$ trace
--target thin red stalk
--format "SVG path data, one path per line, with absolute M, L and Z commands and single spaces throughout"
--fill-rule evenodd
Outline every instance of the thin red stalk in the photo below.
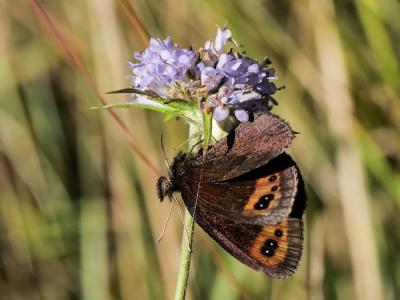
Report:
M 97 87 L 97 86 L 90 74 L 84 66 L 76 52 L 69 44 L 64 38 L 55 24 L 46 13 L 37 0 L 29 0 L 34 9 L 37 14 L 42 20 L 45 23 L 46 27 L 55 38 L 63 49 L 65 50 L 67 54 L 83 76 L 85 80 L 92 89 L 102 104 L 106 106 L 107 102 Z M 137 144 L 135 139 L 126 126 L 123 122 L 113 110 L 107 109 L 113 119 L 120 128 L 124 134 L 128 141 L 130 145 L 137 154 L 150 169 L 154 172 L 156 176 L 160 176 L 160 173 L 153 163 L 149 159 L 142 151 Z
M 149 33 L 147 31 L 139 19 L 135 11 L 127 0 L 118 0 L 118 2 L 122 7 L 132 25 L 136 28 L 144 44 L 148 44 L 150 37 Z

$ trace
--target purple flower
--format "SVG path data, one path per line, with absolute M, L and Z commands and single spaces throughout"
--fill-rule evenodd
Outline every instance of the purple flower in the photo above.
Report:
M 214 44 L 214 49 L 215 49 L 217 53 L 221 53 L 228 41 L 232 41 L 237 47 L 237 45 L 236 41 L 232 39 L 232 35 L 231 32 L 227 27 L 228 26 L 224 26 L 224 28 L 222 31 L 220 27 L 217 27 L 217 33 Z
M 222 106 L 217 106 L 214 110 L 214 119 L 217 121 L 222 121 L 226 119 L 228 117 L 229 113 L 229 109 L 221 107 Z
M 201 72 L 201 84 L 207 88 L 207 91 L 210 91 L 217 87 L 220 83 L 223 77 L 224 77 L 223 73 L 219 70 L 211 67 L 205 67 Z
M 226 27 L 222 28 L 218 27 L 215 40 L 208 40 L 204 47 L 196 51 L 189 49 L 179 48 L 169 37 L 164 40 L 150 38 L 150 47 L 134 55 L 138 63 L 129 63 L 133 73 L 131 77 L 133 87 L 142 90 L 149 90 L 166 99 L 182 99 L 188 101 L 198 101 L 202 104 L 202 108 L 208 113 L 213 111 L 215 120 L 222 121 L 232 112 L 239 121 L 244 122 L 249 119 L 249 112 L 270 109 L 270 103 L 277 104 L 276 100 L 271 96 L 277 91 L 276 85 L 269 80 L 276 79 L 274 69 L 268 68 L 270 62 L 267 58 L 264 62 L 260 63 L 240 53 L 234 48 L 224 53 L 225 46 L 230 42 L 237 47 L 237 43 L 233 40 L 231 31 Z M 152 100 L 141 96 L 134 95 L 134 101 L 140 103 L 151 104 Z
M 178 81 L 188 81 L 188 71 L 194 70 L 196 57 L 196 53 L 190 50 L 180 48 L 168 37 L 163 41 L 159 39 L 150 38 L 150 47 L 143 51 L 135 54 L 135 57 L 140 63 L 129 63 L 133 73 L 132 82 L 134 87 L 144 90 L 150 90 L 164 97 L 168 98 L 171 87 Z
M 217 26 L 217 34 L 215 40 L 210 40 L 206 42 L 204 48 L 200 49 L 200 53 L 201 61 L 197 64 L 197 68 L 201 71 L 206 67 L 213 67 L 223 54 L 221 54 L 223 49 L 230 40 L 235 46 L 238 46 L 237 42 L 233 38 L 232 40 L 232 35 L 230 30 L 226 26 L 222 29 Z
M 208 90 L 214 89 L 224 80 L 216 99 L 212 99 L 212 103 L 207 104 L 210 107 L 214 107 L 214 118 L 219 121 L 224 120 L 229 114 L 229 109 L 233 109 L 235 115 L 238 120 L 243 122 L 248 120 L 248 111 L 263 110 L 268 109 L 268 100 L 276 101 L 270 96 L 276 92 L 276 86 L 268 80 L 275 79 L 274 69 L 267 69 L 265 64 L 260 64 L 256 61 L 234 52 L 232 54 L 226 53 L 220 55 L 215 67 L 214 72 L 212 67 L 207 67 L 207 74 L 212 74 L 207 77 L 209 85 L 207 86 Z M 223 74 L 223 79 L 220 79 L 220 74 Z M 261 99 L 265 100 L 262 103 Z

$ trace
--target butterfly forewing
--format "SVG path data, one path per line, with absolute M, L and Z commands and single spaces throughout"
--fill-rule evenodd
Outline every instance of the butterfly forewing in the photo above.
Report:
M 294 138 L 294 134 L 288 123 L 272 113 L 262 113 L 252 122 L 241 123 L 230 135 L 217 143 L 203 155 L 199 155 L 191 157 L 187 160 L 187 164 L 188 171 L 186 175 L 198 181 L 201 175 L 201 181 L 222 181 L 232 179 L 266 164 L 272 159 L 281 154 Z

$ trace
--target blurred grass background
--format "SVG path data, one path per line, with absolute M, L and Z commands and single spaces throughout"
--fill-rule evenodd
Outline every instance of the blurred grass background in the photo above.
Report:
M 129 86 L 127 61 L 133 59 L 133 52 L 147 47 L 128 7 L 133 8 L 146 30 L 153 36 L 163 38 L 169 35 L 183 47 L 193 43 L 197 48 L 216 34 L 216 24 L 228 22 L 237 41 L 244 45 L 249 56 L 259 58 L 270 57 L 279 77 L 279 84 L 287 87 L 276 95 L 281 104 L 274 111 L 289 121 L 300 134 L 290 150 L 303 172 L 308 192 L 305 249 L 299 269 L 291 279 L 276 282 L 242 265 L 223 251 L 197 227 L 188 299 L 400 299 L 400 67 L 400 3 L 395 0 L 300 0 L 296 1 L 224 0 L 75 0 L 71 1 L 39 1 L 58 27 L 63 37 L 78 54 L 102 93 Z M 154 186 L 157 177 L 132 149 L 114 120 L 104 111 L 93 111 L 88 108 L 98 104 L 98 98 L 27 0 L 0 1 L 0 299 L 172 299 L 179 261 L 182 224 L 176 211 L 161 244 L 154 244 L 167 215 L 168 203 L 158 203 Z M 186 128 L 182 122 L 172 121 L 165 124 L 160 114 L 133 110 L 118 110 L 118 114 L 133 134 L 140 148 L 162 173 L 166 173 L 158 138 L 163 131 L 168 156 L 172 158 L 185 138 Z M 126 101 L 124 96 L 106 96 L 110 103 Z

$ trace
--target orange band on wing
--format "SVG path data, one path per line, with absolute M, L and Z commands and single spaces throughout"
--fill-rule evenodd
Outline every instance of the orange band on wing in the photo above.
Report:
M 260 201 L 261 198 L 267 196 L 272 197 L 272 200 L 268 201 L 268 205 L 265 209 L 272 209 L 276 207 L 279 203 L 279 199 L 281 198 L 281 195 L 279 187 L 280 177 L 278 173 L 267 177 L 260 178 L 255 181 L 255 187 L 254 192 L 250 195 L 249 200 L 244 209 L 245 214 L 257 215 L 261 215 L 265 213 L 264 209 L 258 209 L 260 210 L 255 209 L 256 204 Z
M 251 254 L 253 258 L 260 262 L 264 265 L 271 266 L 276 266 L 284 260 L 286 255 L 288 243 L 288 225 L 287 221 L 283 221 L 283 222 L 277 225 L 270 225 L 264 226 L 262 230 L 254 241 L 251 247 Z M 265 253 L 268 249 L 268 245 L 265 244 L 269 240 L 274 241 L 277 246 L 274 250 L 272 246 L 271 248 L 269 256 Z

